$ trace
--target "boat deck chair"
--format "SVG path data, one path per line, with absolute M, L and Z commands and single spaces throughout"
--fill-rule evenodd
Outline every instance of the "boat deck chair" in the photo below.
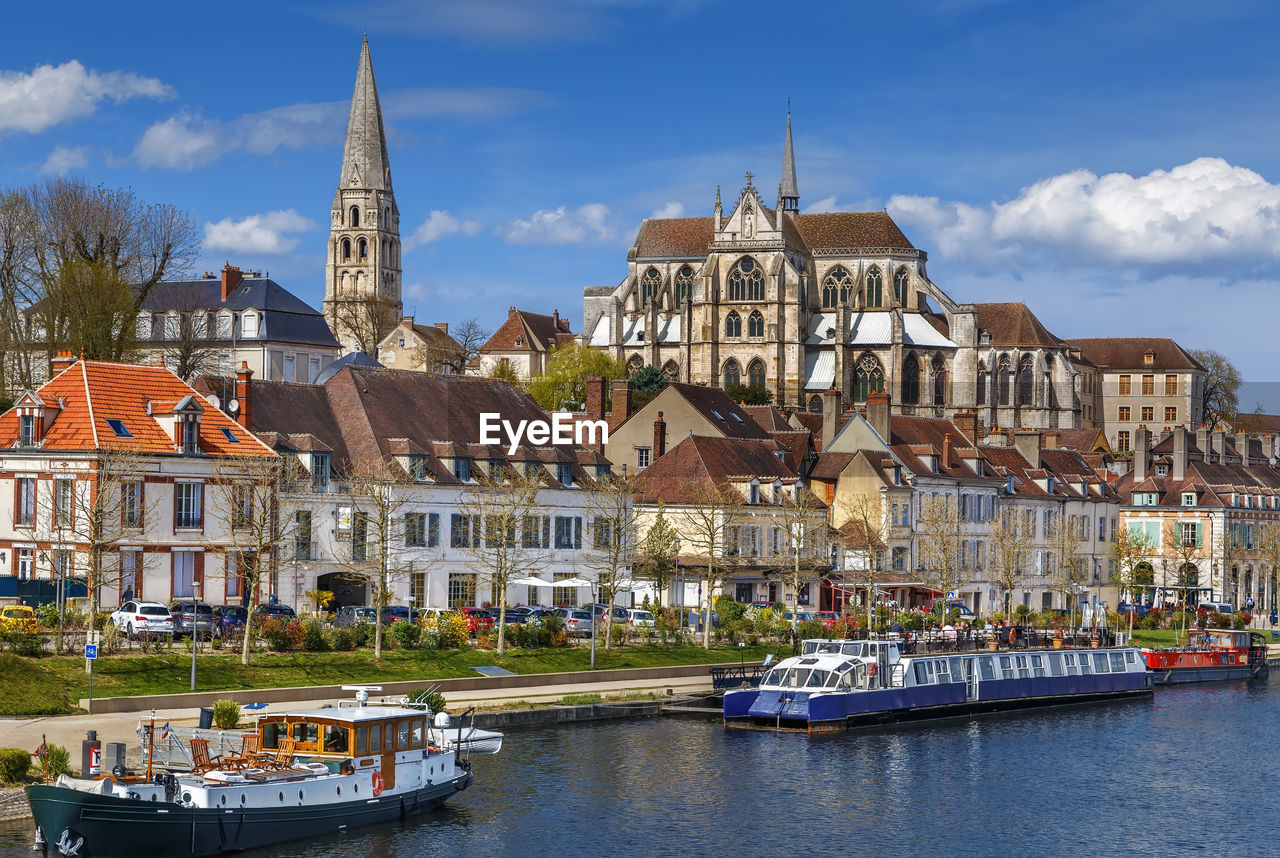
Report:
M 238 753 L 221 759 L 220 763 L 221 767 L 237 770 L 248 768 L 258 763 L 258 737 L 256 733 L 246 735 L 242 737 L 241 747 Z
M 292 767 L 292 761 L 296 748 L 296 740 L 292 738 L 281 738 L 277 749 L 273 752 L 261 753 L 257 755 L 256 760 L 259 766 L 265 769 L 283 769 Z
M 207 739 L 192 738 L 189 742 L 190 753 L 192 762 L 190 772 L 194 774 L 202 774 L 218 767 L 221 762 L 221 758 L 210 759 Z

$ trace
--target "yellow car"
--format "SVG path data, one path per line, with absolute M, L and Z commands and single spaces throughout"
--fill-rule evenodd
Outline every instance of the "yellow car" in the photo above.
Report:
M 20 632 L 34 634 L 37 630 L 36 614 L 32 608 L 22 605 L 11 605 L 0 608 L 0 631 L 9 632 Z

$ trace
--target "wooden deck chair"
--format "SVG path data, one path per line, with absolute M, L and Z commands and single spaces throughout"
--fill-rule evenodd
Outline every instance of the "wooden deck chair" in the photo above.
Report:
M 289 738 L 281 738 L 277 749 L 272 753 L 259 754 L 257 758 L 261 767 L 269 769 L 278 769 L 291 768 L 296 746 L 296 740 Z
M 192 762 L 190 772 L 194 774 L 202 774 L 218 767 L 218 761 L 210 758 L 208 750 L 208 740 L 204 739 L 194 738 L 189 741 Z
M 259 745 L 257 733 L 246 735 L 242 737 L 241 747 L 238 753 L 222 758 L 221 763 L 222 767 L 237 770 L 241 770 L 256 765 L 260 762 L 258 758 Z

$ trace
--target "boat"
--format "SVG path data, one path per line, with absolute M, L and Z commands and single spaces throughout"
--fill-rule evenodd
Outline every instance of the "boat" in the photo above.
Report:
M 60 778 L 56 784 L 28 786 L 26 792 L 37 827 L 37 844 L 46 854 L 89 856 L 201 856 L 255 848 L 310 836 L 332 834 L 433 809 L 472 784 L 473 777 L 461 723 L 452 731 L 448 714 L 433 715 L 419 707 L 367 705 L 370 686 L 347 686 L 357 691 L 356 705 L 276 713 L 262 716 L 244 744 L 257 751 L 206 760 L 208 740 L 192 740 L 192 764 L 185 772 L 160 771 L 149 766 L 145 774 L 132 774 L 119 767 L 110 775 L 93 779 Z M 155 759 L 149 742 L 147 760 Z
M 1158 685 L 1242 679 L 1264 679 L 1268 676 L 1267 647 L 1263 635 L 1245 630 L 1208 629 L 1190 631 L 1185 645 L 1168 648 L 1142 648 L 1142 654 Z
M 845 640 L 839 641 L 805 641 L 799 655 L 782 660 L 764 675 L 758 687 L 725 691 L 723 707 L 724 726 L 837 732 L 853 727 L 1075 703 L 1148 696 L 1153 693 L 1153 678 L 1137 648 L 1131 647 L 903 655 L 894 641 Z

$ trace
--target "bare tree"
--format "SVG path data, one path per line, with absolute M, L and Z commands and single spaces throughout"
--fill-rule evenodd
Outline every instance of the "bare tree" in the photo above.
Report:
M 644 537 L 639 540 L 636 552 L 640 562 L 634 566 L 637 578 L 650 582 L 654 588 L 658 604 L 662 603 L 662 594 L 666 590 L 677 567 L 680 544 L 679 536 L 666 517 L 665 504 L 658 502 L 657 511 Z
M 714 602 L 714 595 L 737 566 L 738 562 L 737 546 L 731 542 L 730 535 L 743 519 L 743 505 L 741 497 L 731 486 L 705 482 L 691 486 L 679 511 L 681 542 L 698 561 L 702 574 L 703 597 L 705 601 L 707 618 L 703 630 L 703 646 L 709 650 L 711 633 L 710 613 Z
M 477 573 L 477 580 L 487 582 L 499 610 L 497 652 L 501 656 L 505 650 L 505 623 L 508 587 L 514 579 L 534 575 L 544 566 L 549 524 L 544 527 L 539 495 L 545 484 L 539 474 L 521 475 L 507 465 L 500 465 L 480 480 L 478 485 L 460 500 L 461 524 L 467 532 L 456 536 L 451 532 L 451 543 L 459 543 L 468 553 L 468 566 Z
M 221 352 L 212 342 L 206 327 L 206 314 L 193 308 L 179 313 L 173 339 L 168 339 L 163 354 L 165 363 L 176 375 L 188 382 L 198 375 L 216 370 Z
M 1239 406 L 1238 394 L 1242 379 L 1239 371 L 1226 356 L 1216 351 L 1207 349 L 1197 349 L 1190 352 L 1191 356 L 1206 369 L 1205 385 L 1203 394 L 1204 422 L 1211 430 L 1223 426 L 1232 426 L 1236 420 Z
M 771 522 L 782 531 L 788 562 L 779 568 L 790 587 L 794 598 L 791 629 L 794 648 L 798 646 L 799 591 L 803 585 L 815 583 L 830 571 L 830 542 L 827 523 L 827 506 L 804 485 L 798 483 L 788 488 L 775 484 Z
M 421 565 L 414 557 L 395 550 L 393 543 L 397 525 L 409 500 L 408 492 L 415 483 L 398 463 L 381 456 L 352 458 L 342 475 L 342 481 L 351 500 L 348 526 L 350 537 L 338 547 L 337 561 L 349 578 L 363 580 L 371 587 L 373 605 L 376 609 L 374 659 L 381 660 L 384 629 L 382 608 L 390 603 L 394 583 L 408 579 Z
M 1280 571 L 1280 522 L 1271 521 L 1262 524 L 1258 527 L 1256 535 L 1256 544 L 1259 550 L 1267 561 L 1274 579 Z M 1275 598 L 1274 590 L 1271 598 Z M 1259 608 L 1266 608 L 1260 604 Z
M 619 592 L 633 585 L 632 558 L 636 542 L 637 520 L 634 502 L 636 489 L 632 481 L 625 477 L 600 477 L 586 495 L 585 509 L 590 518 L 591 547 L 586 556 L 585 565 L 594 571 L 601 600 L 605 605 L 612 606 Z M 605 647 L 610 649 L 613 614 L 609 609 L 606 613 Z
M 943 604 L 946 605 L 946 594 L 956 591 L 970 579 L 971 571 L 967 564 L 961 532 L 962 522 L 956 497 L 941 495 L 923 498 L 918 523 L 920 529 L 917 545 L 917 554 L 921 563 L 923 581 L 943 594 Z M 945 621 L 947 611 L 944 607 L 943 616 Z
M 331 304 L 333 318 L 329 320 L 336 338 L 341 342 L 353 344 L 358 350 L 376 359 L 378 345 L 399 322 L 398 311 L 394 304 L 372 293 L 358 297 L 340 298 Z
M 27 192 L 0 192 L 0 355 L 0 392 L 36 387 L 32 370 L 33 346 L 31 336 L 30 309 L 37 299 L 39 286 L 31 265 L 37 236 L 37 213 Z
M 1031 535 L 1028 530 L 1027 523 L 1019 511 L 1010 505 L 1001 509 L 990 526 L 992 582 L 998 586 L 1004 598 L 1004 614 L 1011 618 L 1013 611 L 1013 593 L 1024 576 L 1031 543 Z
M 1049 552 L 1047 573 L 1054 586 L 1070 604 L 1072 630 L 1077 628 L 1075 614 L 1081 586 L 1086 581 L 1084 558 L 1080 557 L 1080 551 L 1083 544 L 1083 536 L 1079 527 L 1061 510 L 1056 510 L 1047 523 L 1045 543 Z
M 1201 527 L 1199 523 L 1170 520 L 1164 523 L 1162 537 L 1163 546 L 1160 558 L 1165 586 L 1171 585 L 1181 593 L 1182 608 L 1179 631 L 1185 632 L 1185 618 L 1189 607 L 1188 600 L 1189 594 L 1200 587 L 1198 562 L 1203 554 Z M 1184 530 L 1183 524 L 1191 525 L 1194 529 L 1193 535 Z
M 863 587 L 866 596 L 867 629 L 873 628 L 874 594 L 884 574 L 882 564 L 876 562 L 886 548 L 886 528 L 881 495 L 877 492 L 856 494 L 840 502 L 841 510 L 848 519 L 839 532 L 839 537 L 847 552 L 854 556 L 853 578 L 856 586 Z
M 482 326 L 476 317 L 471 317 L 461 322 L 451 334 L 452 338 L 461 346 L 462 352 L 452 359 L 451 368 L 455 374 L 465 374 L 473 361 L 478 357 L 480 350 L 488 341 L 492 335 L 492 331 Z
M 296 495 L 284 490 L 294 478 L 296 462 L 273 456 L 260 456 L 222 463 L 215 469 L 211 483 L 207 514 L 216 520 L 219 526 L 213 529 L 220 541 L 207 542 L 207 548 L 225 551 L 225 577 L 228 584 L 234 582 L 239 585 L 246 614 L 241 652 L 241 664 L 249 666 L 254 636 L 253 621 L 255 607 L 260 601 L 264 573 L 269 580 L 276 575 L 285 559 L 281 548 L 297 534 Z M 310 527 L 308 522 L 306 538 L 310 539 Z
M 1115 573 L 1115 581 L 1122 593 L 1126 593 L 1131 609 L 1128 613 L 1128 632 L 1131 638 L 1133 629 L 1133 612 L 1132 607 L 1135 600 L 1135 593 L 1142 570 L 1149 567 L 1149 559 L 1154 549 L 1152 541 L 1144 531 L 1136 528 L 1122 527 L 1117 529 L 1109 546 L 1109 558 Z

